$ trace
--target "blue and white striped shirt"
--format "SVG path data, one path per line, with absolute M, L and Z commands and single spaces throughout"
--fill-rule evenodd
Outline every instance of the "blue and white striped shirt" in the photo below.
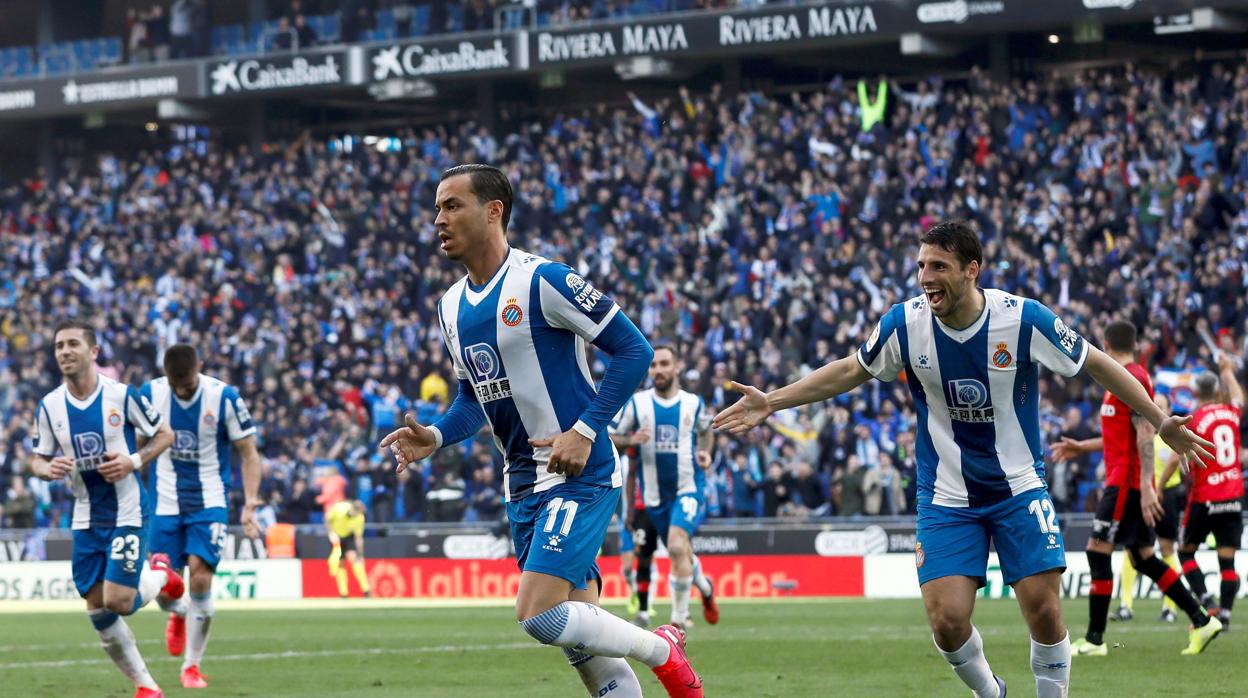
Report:
M 917 446 L 919 501 L 943 506 L 962 507 L 987 505 L 1046 485 L 1038 412 L 1037 366 L 1041 365 L 1062 375 L 1070 377 L 1081 371 L 1088 353 L 1088 344 L 1042 303 L 987 288 L 983 313 L 971 326 L 958 330 L 949 327 L 933 315 L 924 295 L 894 306 L 882 317 L 874 332 L 857 353 L 858 361 L 874 376 L 887 382 L 895 379 L 904 368 L 919 416 Z

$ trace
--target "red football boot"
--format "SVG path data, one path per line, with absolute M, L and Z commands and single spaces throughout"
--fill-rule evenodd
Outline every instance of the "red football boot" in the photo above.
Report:
M 157 553 L 151 556 L 150 565 L 152 569 L 166 572 L 167 576 L 166 584 L 161 589 L 162 594 L 174 600 L 181 598 L 185 590 L 185 586 L 182 578 L 172 567 L 169 559 L 167 555 L 163 553 Z
M 172 656 L 181 656 L 185 648 L 186 634 L 186 625 L 185 618 L 175 613 L 170 613 L 167 621 L 165 637 L 168 653 Z
M 159 688 L 153 689 L 138 687 L 135 694 L 134 698 L 164 698 L 164 694 Z
M 704 618 L 708 624 L 713 625 L 717 624 L 719 619 L 719 610 L 714 595 L 714 588 L 712 583 L 712 594 L 702 596 L 702 610 Z M 710 582 L 708 577 L 708 583 Z
M 663 625 L 653 632 L 668 643 L 671 650 L 669 658 L 665 664 L 651 668 L 671 698 L 703 698 L 702 681 L 693 669 L 684 651 L 685 641 L 685 631 L 671 625 Z
M 199 688 L 207 688 L 208 684 L 205 676 L 200 673 L 198 666 L 193 665 L 184 669 L 181 673 L 181 683 L 184 688 L 192 689 Z

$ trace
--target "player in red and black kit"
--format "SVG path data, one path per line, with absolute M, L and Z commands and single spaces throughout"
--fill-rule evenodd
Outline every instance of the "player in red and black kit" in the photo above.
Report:
M 1215 537 L 1221 577 L 1219 620 L 1229 627 L 1232 606 L 1239 587 L 1239 580 L 1234 564 L 1243 531 L 1242 502 L 1245 491 L 1241 474 L 1240 451 L 1240 421 L 1246 393 L 1235 375 L 1234 362 L 1228 354 L 1222 352 L 1219 356 L 1220 380 L 1211 373 L 1200 374 L 1195 381 L 1195 392 L 1199 405 L 1193 415 L 1192 428 L 1197 435 L 1215 444 L 1215 457 L 1203 459 L 1205 468 L 1191 471 L 1191 487 L 1184 519 L 1179 557 L 1189 586 L 1207 608 L 1213 605 L 1212 595 L 1206 593 L 1204 574 L 1195 559 L 1195 551 L 1211 532 Z M 1220 387 L 1224 387 L 1228 401 L 1223 403 Z M 1174 470 L 1167 467 L 1167 475 Z
M 1101 406 L 1102 438 L 1082 441 L 1065 439 L 1051 449 L 1056 458 L 1065 459 L 1081 455 L 1101 446 L 1104 450 L 1105 488 L 1097 507 L 1087 553 L 1092 581 L 1089 599 L 1090 615 L 1087 633 L 1072 649 L 1079 655 L 1104 656 L 1108 654 L 1104 636 L 1113 589 L 1112 553 L 1116 545 L 1122 545 L 1130 556 L 1137 570 L 1148 577 L 1191 618 L 1193 627 L 1185 654 L 1199 653 L 1222 629 L 1221 622 L 1210 616 L 1180 580 L 1180 575 L 1154 555 L 1154 527 L 1161 518 L 1162 506 L 1154 489 L 1154 429 L 1148 421 L 1132 412 L 1129 406 L 1113 394 L 1107 393 Z M 1136 330 L 1132 322 L 1114 321 L 1107 326 L 1104 336 L 1107 354 L 1126 368 L 1153 397 L 1153 387 L 1147 370 L 1135 360 Z
M 633 434 L 621 434 L 616 432 L 614 422 L 609 437 L 619 449 L 628 449 L 633 467 L 627 469 L 623 496 L 624 508 L 622 526 L 622 536 L 627 536 L 632 544 L 636 568 L 625 572 L 626 577 L 633 577 L 630 585 L 636 589 L 637 609 L 629 608 L 634 614 L 634 623 L 642 627 L 650 627 L 650 589 L 652 578 L 653 556 L 657 550 L 658 538 L 657 530 L 648 515 L 638 486 L 639 460 L 636 456 L 636 447 L 650 438 L 650 431 L 642 429 Z

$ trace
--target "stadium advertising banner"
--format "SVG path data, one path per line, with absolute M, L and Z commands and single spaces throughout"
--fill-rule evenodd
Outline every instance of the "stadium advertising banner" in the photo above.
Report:
M 101 71 L 35 82 L 0 83 L 0 118 L 42 116 L 121 108 L 151 104 L 162 99 L 182 99 L 198 97 L 201 92 L 199 65 L 181 63 L 158 67 Z
M 700 56 L 742 51 L 804 49 L 831 45 L 857 39 L 884 39 L 914 32 L 935 34 L 968 33 L 1033 26 L 1058 26 L 1092 14 L 1107 22 L 1129 21 L 1162 13 L 1183 12 L 1199 4 L 1193 0 L 1051 0 L 1042 3 L 1023 0 L 953 0 L 930 2 L 900 2 L 882 0 L 871 2 L 843 2 L 772 6 L 747 11 L 688 13 L 635 22 L 604 24 L 535 32 L 529 42 L 529 63 L 532 68 L 553 68 L 614 62 L 638 56 Z
M 779 596 L 863 596 L 863 559 L 859 557 L 823 557 L 812 555 L 705 556 L 702 560 L 704 570 L 715 579 L 717 596 L 724 598 L 753 598 Z M 521 573 L 514 559 L 487 559 L 475 560 L 424 558 L 390 558 L 386 559 L 367 559 L 365 564 L 374 596 L 384 598 L 460 599 L 515 599 Z M 336 581 L 330 576 L 326 560 L 304 559 L 302 575 L 304 597 L 338 597 Z M 628 596 L 617 557 L 598 557 L 598 565 L 604 574 L 603 597 L 622 598 Z M 660 599 L 667 593 L 668 559 L 656 559 L 659 575 L 651 584 Z M 351 594 L 358 596 L 360 592 L 353 577 L 350 581 Z
M 888 554 L 867 557 L 864 561 L 864 590 L 867 598 L 920 598 L 914 555 Z M 1063 597 L 1071 599 L 1088 597 L 1091 578 L 1086 556 L 1081 552 L 1067 551 L 1067 570 L 1062 574 L 1061 589 Z M 1004 583 L 996 554 L 992 552 L 989 557 L 986 586 L 980 590 L 979 595 L 984 598 L 1012 598 L 1012 589 Z M 1197 553 L 1197 560 L 1204 571 L 1208 588 L 1216 590 L 1219 584 L 1219 570 L 1216 553 L 1210 550 L 1203 550 Z M 1136 597 L 1160 599 L 1161 593 L 1150 579 L 1139 574 L 1136 584 Z M 1236 556 L 1236 567 L 1242 572 L 1248 569 L 1248 551 L 1239 551 Z M 1120 582 L 1120 573 L 1124 552 L 1114 552 L 1115 585 Z M 1248 584 L 1240 588 L 1239 597 L 1248 597 Z M 1120 592 L 1116 586 L 1114 596 Z
M 514 72 L 527 68 L 527 54 L 517 49 L 521 34 L 513 33 L 508 35 L 470 36 L 461 39 L 402 42 L 367 49 L 365 70 L 369 81 L 375 82 L 398 78 L 429 78 Z
M 223 560 L 216 572 L 213 586 L 215 598 L 242 599 L 281 599 L 300 598 L 302 586 L 302 568 L 298 560 Z M 71 562 L 67 561 L 0 563 L 0 601 L 22 601 L 48 599 L 75 599 L 80 597 L 73 582 Z
M 346 86 L 350 84 L 348 65 L 348 50 L 339 50 L 305 53 L 296 55 L 286 54 L 213 61 L 206 65 L 206 91 L 208 97 L 219 97 L 268 93 L 287 90 L 316 88 L 321 89 Z

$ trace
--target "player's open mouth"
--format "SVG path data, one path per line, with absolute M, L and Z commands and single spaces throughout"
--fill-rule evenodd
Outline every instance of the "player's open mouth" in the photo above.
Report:
M 930 305 L 934 305 L 939 304 L 945 297 L 945 292 L 940 290 L 929 290 L 925 291 Z
M 451 237 L 448 233 L 440 231 L 438 234 L 441 242 L 441 247 L 445 248 L 451 239 Z

